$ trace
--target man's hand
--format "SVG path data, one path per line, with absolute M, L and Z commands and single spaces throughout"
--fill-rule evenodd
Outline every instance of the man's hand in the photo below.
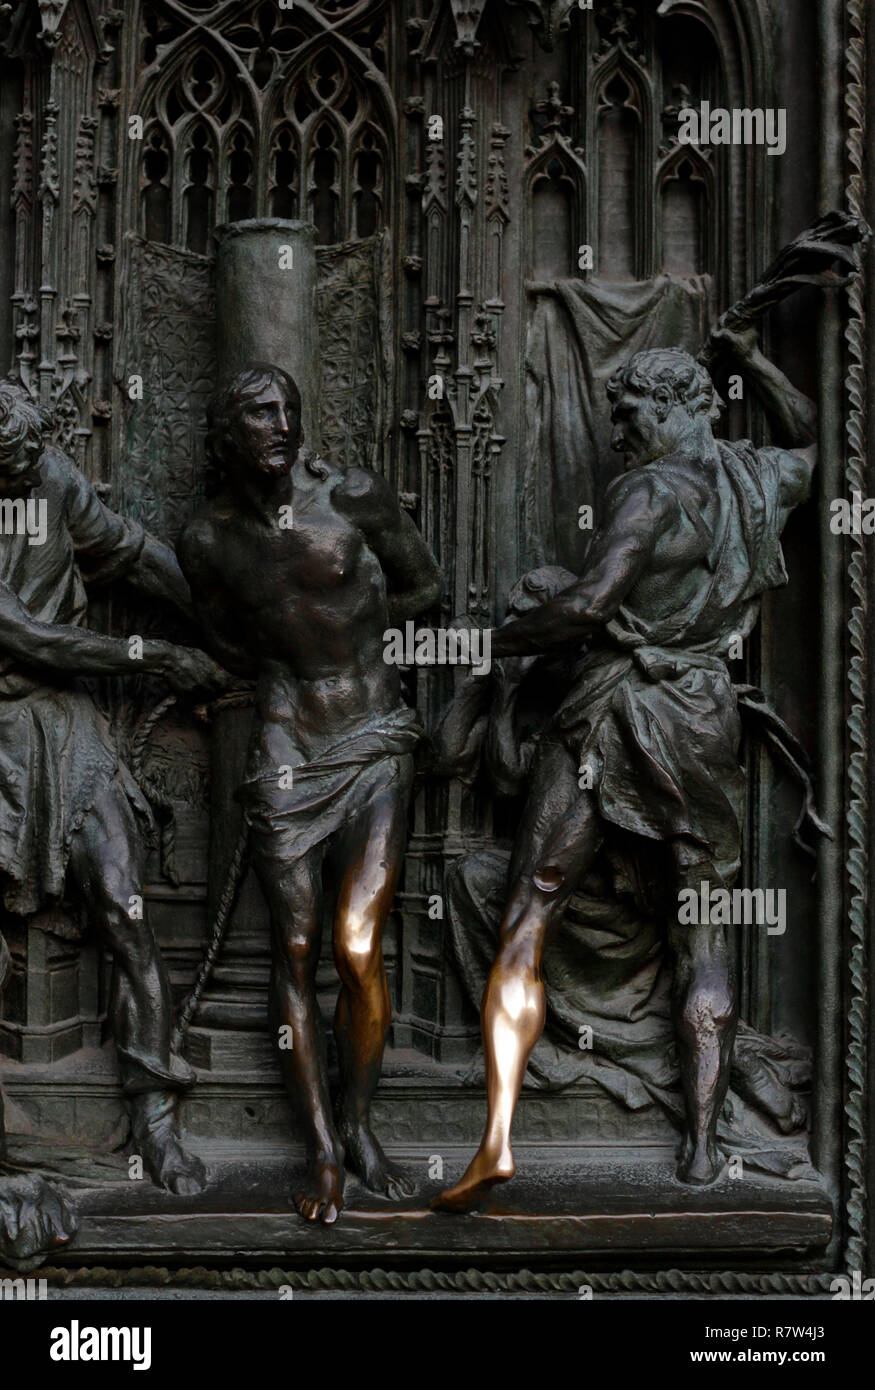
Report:
M 175 691 L 182 693 L 195 690 L 218 695 L 234 684 L 234 678 L 205 653 L 197 649 L 183 648 L 161 640 L 145 643 L 144 656 L 150 670 L 164 677 Z
M 711 335 L 711 343 L 731 354 L 742 368 L 747 382 L 769 415 L 772 426 L 782 443 L 793 449 L 807 449 L 816 438 L 817 422 L 816 408 L 760 350 L 755 326 L 750 325 L 742 328 L 717 327 Z M 814 464 L 813 455 L 809 461 L 808 477 Z
M 715 348 L 719 348 L 742 364 L 747 362 L 758 352 L 758 338 L 756 326 L 752 325 L 742 329 L 735 329 L 718 325 L 711 334 L 710 341 Z

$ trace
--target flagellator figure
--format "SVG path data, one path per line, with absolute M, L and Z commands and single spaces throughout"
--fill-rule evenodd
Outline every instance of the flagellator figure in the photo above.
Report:
M 601 525 L 593 537 L 582 575 L 558 595 L 492 632 L 493 658 L 577 650 L 572 687 L 539 742 L 512 859 L 499 948 L 482 1000 L 481 1023 L 486 1062 L 488 1117 L 481 1145 L 461 1180 L 434 1200 L 436 1209 L 465 1212 L 492 1186 L 514 1175 L 510 1130 L 530 1052 L 545 1026 L 545 995 L 540 966 L 545 942 L 611 830 L 663 846 L 665 871 L 675 893 L 708 881 L 713 888 L 730 887 L 740 868 L 744 778 L 739 762 L 739 700 L 726 663 L 756 626 L 762 593 L 788 582 L 779 538 L 792 509 L 807 498 L 815 460 L 815 408 L 758 349 L 755 331 L 723 328 L 712 339 L 732 354 L 791 448 L 756 448 L 749 442 L 726 443 L 712 433 L 720 405 L 708 371 L 683 350 L 668 348 L 639 352 L 608 383 L 613 425 L 612 447 L 625 455 L 625 472 L 607 488 Z M 727 1088 L 737 1012 L 731 952 L 723 925 L 683 925 L 669 916 L 669 940 L 674 962 L 674 1014 L 688 1127 L 677 1176 L 689 1184 L 709 1184 L 720 1174 L 715 1128 Z M 591 769 L 591 790 L 581 777 L 583 767 Z
M 114 746 L 111 730 L 89 694 L 74 685 L 76 676 L 126 676 L 148 672 L 164 678 L 175 691 L 220 692 L 231 679 L 204 653 L 152 639 L 136 643 L 88 630 L 86 581 L 103 583 L 122 576 L 148 595 L 165 599 L 189 616 L 189 592 L 172 550 L 104 505 L 85 476 L 59 448 L 43 441 L 44 418 L 23 388 L 0 382 L 0 503 L 34 501 L 45 517 L 45 537 L 5 527 L 0 535 L 0 888 L 7 911 L 23 917 L 73 898 L 114 957 L 108 1011 L 136 1148 L 154 1182 L 182 1196 L 198 1193 L 207 1181 L 201 1161 L 183 1149 L 177 1137 L 175 1112 L 179 1091 L 194 1081 L 193 1069 L 171 1051 L 172 1008 L 168 982 L 152 927 L 131 905 L 141 899 L 150 808 Z

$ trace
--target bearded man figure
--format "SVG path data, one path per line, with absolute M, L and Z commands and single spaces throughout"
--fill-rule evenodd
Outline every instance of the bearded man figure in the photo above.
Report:
M 240 792 L 248 824 L 254 866 L 270 910 L 273 940 L 272 1023 L 293 1041 L 279 1053 L 287 1085 L 302 1115 L 308 1159 L 307 1175 L 293 1202 L 302 1218 L 333 1223 L 343 1207 L 344 1163 L 379 1195 L 396 1200 L 414 1191 L 404 1172 L 388 1160 L 370 1126 L 370 1105 L 379 1077 L 391 1010 L 381 944 L 400 871 L 407 834 L 407 812 L 413 781 L 413 751 L 422 731 L 413 712 L 403 704 L 398 669 L 384 659 L 384 632 L 436 603 L 442 591 L 440 571 L 413 524 L 382 477 L 357 467 L 345 470 L 302 454 L 301 400 L 293 379 L 280 368 L 255 362 L 222 384 L 209 413 L 208 447 L 222 485 L 182 533 L 179 554 L 208 643 L 224 665 L 241 676 L 256 675 L 255 715 L 245 780 Z M 333 1108 L 328 1091 L 324 1032 L 315 994 L 325 868 L 338 885 L 333 944 L 340 985 L 334 1023 L 341 1091 Z
M 508 901 L 500 928 L 500 947 L 482 999 L 481 1020 L 487 1070 L 488 1118 L 480 1148 L 460 1181 L 434 1201 L 438 1209 L 464 1212 L 493 1185 L 512 1177 L 511 1125 L 529 1055 L 545 1024 L 545 992 L 540 970 L 544 943 L 609 833 L 663 850 L 662 876 L 676 892 L 707 881 L 714 887 L 730 886 L 740 867 L 744 780 L 738 757 L 741 730 L 736 692 L 726 662 L 755 627 L 763 592 L 788 582 L 779 539 L 791 510 L 807 497 L 814 463 L 814 408 L 759 351 L 753 329 L 738 335 L 725 330 L 714 336 L 732 353 L 787 439 L 801 447 L 788 450 L 719 441 L 712 432 L 719 405 L 708 371 L 680 349 L 649 350 L 636 355 L 608 384 L 614 428 L 612 446 L 624 454 L 626 471 L 607 488 L 601 525 L 591 541 L 583 574 L 557 596 L 492 632 L 493 657 L 578 650 L 572 688 L 539 741 L 510 870 Z M 668 934 L 674 958 L 674 1011 L 688 1129 L 677 1175 L 690 1184 L 709 1184 L 721 1171 L 715 1127 L 725 1097 L 736 1024 L 736 999 L 730 951 L 722 924 L 679 925 L 676 902 Z
M 162 960 L 150 925 L 129 910 L 142 891 L 146 831 L 152 822 L 148 805 L 116 752 L 109 727 L 89 695 L 73 686 L 76 676 L 124 676 L 145 671 L 164 677 L 174 690 L 221 691 L 230 679 L 206 654 L 160 641 L 145 641 L 136 661 L 129 641 L 88 631 L 85 580 L 104 582 L 122 575 L 147 594 L 168 600 L 188 614 L 189 593 L 172 551 L 105 506 L 83 474 L 59 448 L 43 442 L 43 416 L 23 390 L 5 382 L 0 385 L 0 717 L 0 884 L 7 911 L 24 917 L 61 902 L 68 894 L 77 899 L 114 959 L 108 1011 L 136 1148 L 155 1183 L 183 1196 L 198 1193 L 206 1183 L 202 1163 L 183 1149 L 176 1134 L 175 1110 L 178 1091 L 194 1079 L 190 1067 L 171 1053 L 171 1000 Z M 21 523 L 30 514 L 43 518 L 38 536 Z

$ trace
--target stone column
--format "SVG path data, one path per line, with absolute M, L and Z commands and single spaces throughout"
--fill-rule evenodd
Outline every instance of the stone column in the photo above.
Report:
M 309 223 L 276 219 L 256 219 L 227 224 L 215 232 L 218 245 L 216 278 L 218 372 L 223 376 L 256 361 L 279 365 L 293 376 L 301 393 L 304 434 L 308 447 L 319 452 L 319 348 L 316 315 L 316 280 L 315 227 Z
M 257 219 L 227 224 L 217 230 L 216 304 L 217 314 L 217 377 L 222 377 L 256 361 L 276 365 L 288 371 L 300 389 L 306 446 L 319 451 L 319 344 L 315 310 L 316 282 L 315 228 L 309 223 L 276 219 Z M 197 1065 L 219 1072 L 273 1069 L 276 1059 L 267 1037 L 267 990 L 270 961 L 268 912 L 257 881 L 251 870 L 242 888 L 224 946 L 202 1000 L 185 1050 Z M 229 708 L 215 715 L 212 733 L 211 801 L 208 908 L 212 920 L 243 823 L 242 812 L 233 796 L 243 777 L 252 716 L 251 708 Z

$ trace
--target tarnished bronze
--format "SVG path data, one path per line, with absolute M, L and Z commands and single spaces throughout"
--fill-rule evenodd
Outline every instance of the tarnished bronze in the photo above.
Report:
M 568 1289 L 567 1272 L 590 1269 L 600 1292 L 821 1292 L 835 1270 L 864 1271 L 875 1233 L 871 1195 L 872 536 L 875 490 L 867 457 L 875 357 L 867 261 L 850 244 L 873 211 L 868 135 L 874 116 L 866 0 L 294 0 L 9 0 L 0 6 L 0 382 L 11 412 L 36 412 L 45 460 L 24 496 L 0 495 L 0 933 L 9 950 L 0 1021 L 6 1153 L 0 1164 L 0 1251 L 20 1263 L 49 1246 L 67 1278 L 198 1282 L 290 1279 L 357 1289 L 378 1265 L 399 1288 L 463 1287 Z M 786 893 L 785 926 L 679 922 L 679 893 Z M 783 476 L 813 417 L 744 337 L 767 308 L 766 353 L 817 406 L 818 469 L 783 533 Z M 464 1219 L 426 1209 L 464 1170 L 479 1139 L 489 1091 L 490 1126 L 474 1172 L 444 1204 L 467 1207 L 516 1160 L 515 1180 Z M 496 645 L 477 676 L 439 655 L 489 631 Z M 55 531 L 29 545 L 25 503 L 44 500 Z M 686 450 L 624 471 L 611 435 L 635 452 Z M 804 857 L 788 772 L 805 786 Z M 619 370 L 652 350 L 645 389 Z M 711 431 L 706 406 L 712 383 L 727 407 Z M 199 589 L 197 619 L 175 553 Z M 727 303 L 732 339 L 710 333 Z M 618 373 L 617 422 L 603 388 Z
M 679 348 L 638 353 L 609 382 L 614 449 L 625 455 L 625 472 L 607 491 L 604 515 L 578 581 L 493 633 L 493 654 L 504 658 L 571 650 L 578 652 L 571 689 L 539 742 L 510 870 L 508 901 L 500 927 L 500 947 L 482 999 L 481 1023 L 486 1059 L 488 1118 L 481 1145 L 461 1180 L 434 1200 L 436 1209 L 462 1212 L 514 1173 L 510 1130 L 529 1056 L 545 1025 L 542 953 L 583 876 L 590 870 L 606 836 L 638 837 L 663 849 L 660 871 L 673 890 L 733 884 L 740 864 L 743 776 L 738 760 L 741 725 L 729 667 L 734 643 L 751 635 L 763 591 L 787 581 L 779 539 L 790 511 L 807 497 L 814 461 L 814 408 L 759 351 L 754 328 L 718 330 L 714 341 L 733 357 L 794 448 L 761 450 L 718 442 L 713 433 L 719 401 L 707 370 Z M 723 925 L 680 926 L 670 887 L 664 901 L 674 962 L 675 1028 L 686 1104 L 687 1132 L 677 1176 L 694 1185 L 713 1183 L 724 1164 L 716 1144 L 716 1127 L 728 1084 L 737 1008 L 730 951 Z
M 230 670 L 257 677 L 255 722 L 242 798 L 250 828 L 254 864 L 270 909 L 273 939 L 272 1018 L 287 1086 L 299 1105 L 309 1158 L 307 1178 L 293 1198 L 302 1218 L 334 1222 L 343 1206 L 344 1161 L 372 1191 L 397 1200 L 414 1189 L 402 1170 L 388 1161 L 369 1124 L 369 1108 L 377 1083 L 391 1013 L 380 941 L 400 872 L 419 725 L 401 697 L 398 669 L 383 660 L 383 631 L 432 605 L 442 592 L 439 571 L 414 526 L 380 477 L 360 469 L 343 470 L 301 452 L 300 395 L 284 370 L 253 362 L 221 386 L 211 407 L 208 446 L 222 485 L 182 533 L 179 553 L 209 645 Z M 329 1099 L 324 1038 L 313 985 L 322 927 L 323 873 L 328 864 L 338 887 L 334 923 L 334 957 L 340 980 L 334 1024 L 341 1081 L 335 1108 Z
M 208 656 L 163 642 L 110 637 L 88 630 L 85 582 L 124 575 L 144 591 L 189 611 L 188 589 L 171 550 L 105 506 L 69 457 L 44 438 L 44 421 L 25 391 L 8 383 L 0 384 L 0 497 L 43 516 L 44 534 L 6 533 L 0 556 L 0 647 L 2 694 L 0 737 L 7 794 L 0 810 L 5 907 L 16 914 L 32 913 L 68 895 L 114 954 L 109 1011 L 136 1150 L 155 1182 L 185 1196 L 201 1191 L 206 1179 L 202 1163 L 179 1145 L 175 1129 L 176 1093 L 193 1079 L 192 1070 L 170 1052 L 171 1016 L 169 986 L 151 925 L 143 916 L 144 831 L 152 820 L 149 808 L 116 751 L 106 722 L 89 693 L 73 684 L 76 676 L 120 677 L 141 669 L 165 678 L 176 691 L 222 689 L 228 679 Z

